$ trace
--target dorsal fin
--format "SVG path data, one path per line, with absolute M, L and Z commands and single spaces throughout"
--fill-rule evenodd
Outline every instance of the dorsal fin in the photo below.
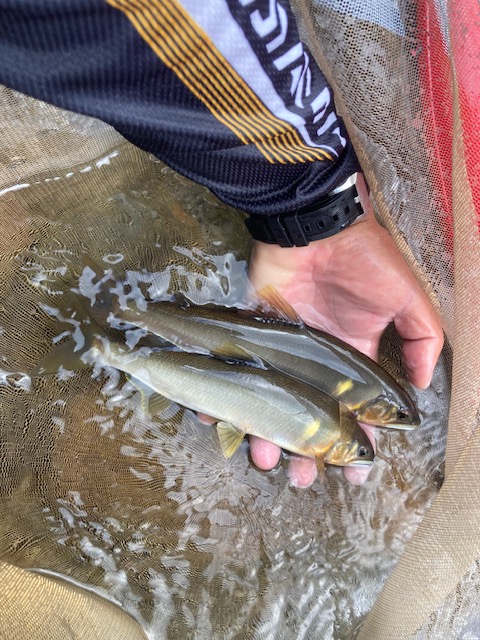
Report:
M 303 326 L 304 322 L 293 308 L 278 291 L 273 285 L 268 285 L 256 292 L 256 293 L 262 304 L 256 311 L 261 313 L 264 316 L 284 321 L 285 322 L 296 325 Z

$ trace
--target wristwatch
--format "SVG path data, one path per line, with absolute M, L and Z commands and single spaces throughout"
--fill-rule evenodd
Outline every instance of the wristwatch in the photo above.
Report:
M 245 222 L 250 233 L 253 238 L 262 242 L 279 245 L 283 247 L 306 246 L 312 241 L 329 237 L 337 233 L 352 223 L 363 211 L 355 184 L 357 174 L 355 173 L 344 182 L 329 193 L 314 205 L 298 211 L 267 216 L 251 215 Z

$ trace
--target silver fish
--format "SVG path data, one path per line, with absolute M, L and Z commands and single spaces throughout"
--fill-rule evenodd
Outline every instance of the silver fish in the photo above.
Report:
M 170 302 L 149 303 L 146 312 L 121 307 L 117 303 L 112 306 L 112 318 L 143 329 L 187 351 L 204 353 L 227 359 L 250 362 L 265 367 L 270 367 L 309 383 L 347 405 L 356 414 L 358 421 L 372 425 L 400 429 L 414 429 L 420 422 L 418 411 L 406 390 L 379 364 L 338 338 L 305 325 L 291 307 L 271 287 L 260 294 L 272 302 L 274 309 L 280 309 L 283 317 L 268 318 L 231 309 L 181 305 Z
M 210 356 L 176 350 L 128 349 L 123 343 L 106 339 L 102 336 L 93 338 L 90 349 L 81 357 L 84 363 L 113 367 L 124 372 L 149 400 L 149 408 L 156 412 L 164 410 L 173 401 L 195 411 L 215 416 L 219 421 L 217 429 L 224 456 L 232 456 L 247 434 L 256 435 L 294 453 L 314 458 L 321 464 L 370 466 L 374 458 L 373 448 L 365 433 L 357 423 L 353 413 L 326 394 L 306 383 L 273 370 L 266 370 L 239 363 L 231 364 Z M 72 369 L 78 368 L 78 355 L 60 347 L 53 350 L 35 374 L 55 373 L 60 365 Z

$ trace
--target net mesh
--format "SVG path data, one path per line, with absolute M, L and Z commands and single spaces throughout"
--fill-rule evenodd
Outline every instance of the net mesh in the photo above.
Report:
M 478 365 L 477 340 L 472 337 L 478 324 L 478 250 L 477 198 L 475 114 L 478 108 L 477 79 L 473 63 L 478 52 L 478 7 L 474 2 L 448 3 L 421 1 L 390 4 L 391 13 L 370 9 L 367 20 L 351 18 L 352 7 L 350 2 L 327 3 L 329 7 L 310 2 L 297 5 L 306 38 L 335 88 L 336 99 L 347 121 L 377 204 L 379 217 L 393 235 L 415 274 L 426 287 L 442 316 L 444 328 L 453 345 L 453 382 L 445 466 L 447 480 L 412 538 L 362 626 L 358 638 L 443 638 L 478 637 L 479 538 L 478 533 L 478 484 L 475 478 L 478 413 Z
M 246 296 L 249 244 L 241 213 L 230 210 L 206 191 L 127 143 L 104 123 L 62 111 L 3 88 L 0 92 L 2 147 L 0 159 L 0 401 L 0 574 L 0 638 L 224 638 L 421 639 L 478 638 L 480 569 L 478 458 L 478 293 L 478 181 L 476 177 L 476 77 L 474 67 L 478 7 L 467 1 L 451 6 L 438 1 L 363 3 L 297 0 L 295 7 L 305 39 L 332 86 L 369 183 L 378 218 L 387 227 L 441 316 L 449 340 L 428 390 L 415 395 L 424 421 L 415 433 L 379 433 L 377 461 L 365 487 L 346 485 L 340 470 L 329 468 L 324 480 L 305 491 L 290 487 L 283 467 L 263 473 L 250 464 L 246 443 L 232 460 L 223 459 L 214 431 L 177 405 L 153 420 L 143 414 L 136 391 L 120 374 L 79 370 L 60 379 L 47 375 L 30 384 L 30 374 L 58 340 L 77 329 L 82 313 L 74 308 L 75 292 L 82 287 L 86 254 L 111 271 L 131 299 L 164 298 L 179 290 L 198 303 L 236 304 Z M 401 379 L 398 338 L 388 331 L 382 347 L 383 364 Z

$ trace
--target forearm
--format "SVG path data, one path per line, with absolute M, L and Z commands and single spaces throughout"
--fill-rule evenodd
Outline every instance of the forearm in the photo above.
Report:
M 160 2 L 109 4 L 94 0 L 81 0 L 72 11 L 71 1 L 41 0 L 19 3 L 14 0 L 0 0 L 3 19 L 0 28 L 1 83 L 66 109 L 94 116 L 112 125 L 130 141 L 158 157 L 183 174 L 207 186 L 225 202 L 246 212 L 267 215 L 307 208 L 358 169 L 358 164 L 341 121 L 336 115 L 331 90 L 304 44 L 300 42 L 288 1 L 247 4 L 227 0 Z

